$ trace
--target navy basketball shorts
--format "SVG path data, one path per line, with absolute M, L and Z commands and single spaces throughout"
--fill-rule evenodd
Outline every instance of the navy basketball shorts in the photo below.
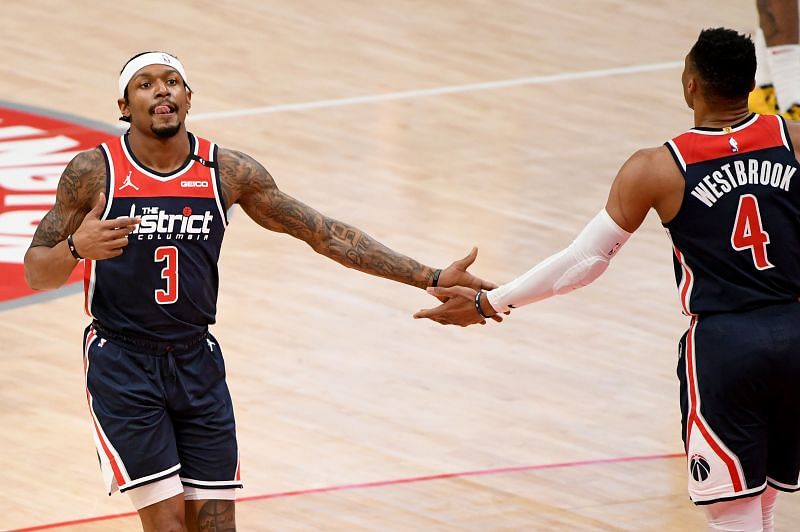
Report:
M 695 504 L 706 504 L 760 494 L 769 485 L 781 491 L 797 491 L 800 487 L 800 351 L 800 303 L 789 303 L 739 313 L 719 314 L 693 319 L 690 328 L 680 341 L 678 371 L 680 391 L 683 437 L 687 458 L 689 494 Z
M 210 333 L 184 345 L 155 344 L 130 339 L 89 325 L 84 334 L 84 362 L 87 396 L 98 456 L 109 495 L 118 489 L 122 492 L 178 474 L 184 486 L 206 489 L 225 489 L 241 487 L 233 406 L 226 382 L 222 353 L 216 340 Z

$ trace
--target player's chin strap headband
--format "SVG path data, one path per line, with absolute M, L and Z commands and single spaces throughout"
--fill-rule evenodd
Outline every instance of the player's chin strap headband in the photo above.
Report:
M 183 65 L 177 58 L 169 54 L 161 52 L 148 52 L 137 57 L 130 61 L 124 68 L 120 74 L 118 83 L 119 93 L 119 97 L 123 98 L 126 87 L 135 74 L 142 68 L 152 65 L 165 65 L 174 68 L 181 76 L 188 89 L 189 83 Z

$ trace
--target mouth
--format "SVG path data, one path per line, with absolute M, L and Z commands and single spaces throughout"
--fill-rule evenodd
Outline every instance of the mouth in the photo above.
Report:
M 177 109 L 175 105 L 168 103 L 164 103 L 162 104 L 156 105 L 151 108 L 151 114 L 161 116 L 167 117 L 175 114 Z

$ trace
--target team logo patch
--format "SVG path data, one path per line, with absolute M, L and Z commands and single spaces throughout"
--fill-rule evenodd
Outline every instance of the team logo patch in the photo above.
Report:
M 119 134 L 113 127 L 99 124 L 87 125 L 88 121 L 32 108 L 0 103 L 0 309 L 12 301 L 20 301 L 33 294 L 24 281 L 23 258 L 38 224 L 54 203 L 59 178 L 66 165 L 78 152 L 93 148 Z M 82 280 L 83 268 L 79 265 L 68 280 L 70 284 Z
M 689 462 L 691 477 L 698 482 L 703 482 L 709 477 L 711 468 L 707 460 L 701 454 L 693 454 Z

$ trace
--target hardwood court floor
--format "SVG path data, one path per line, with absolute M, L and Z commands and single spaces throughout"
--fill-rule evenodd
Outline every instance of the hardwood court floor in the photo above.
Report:
M 442 266 L 480 246 L 475 273 L 503 283 L 564 246 L 602 206 L 617 167 L 638 147 L 656 145 L 692 125 L 680 93 L 680 63 L 702 27 L 725 25 L 751 32 L 757 23 L 753 1 L 645 2 L 614 0 L 463 2 L 400 0 L 373 2 L 142 1 L 124 7 L 101 1 L 11 0 L 2 5 L 0 53 L 7 74 L 0 76 L 0 98 L 109 123 L 116 121 L 116 74 L 128 57 L 141 50 L 166 49 L 182 58 L 195 91 L 190 129 L 262 161 L 283 189 L 326 213 L 358 225 L 383 242 L 428 264 Z M 681 453 L 675 345 L 688 323 L 679 313 L 668 241 L 655 217 L 650 217 L 603 278 L 582 291 L 519 310 L 503 324 L 462 330 L 411 320 L 411 313 L 433 302 L 424 292 L 343 269 L 289 238 L 265 232 L 236 211 L 223 249 L 219 323 L 213 328 L 223 347 L 236 409 L 245 483 L 241 498 L 377 481 L 377 486 L 242 501 L 237 510 L 240 530 L 702 530 L 704 518 L 687 500 L 683 458 L 590 463 L 571 467 L 525 467 Z M 2 528 L 14 529 L 131 511 L 127 498 L 103 495 L 84 399 L 80 339 L 85 322 L 79 294 L 2 312 L 0 389 Z M 779 530 L 791 530 L 800 519 L 800 497 L 782 496 L 778 506 Z M 136 518 L 127 517 L 62 528 L 66 530 L 137 530 Z M 395 483 L 403 478 L 517 467 L 501 473 Z

